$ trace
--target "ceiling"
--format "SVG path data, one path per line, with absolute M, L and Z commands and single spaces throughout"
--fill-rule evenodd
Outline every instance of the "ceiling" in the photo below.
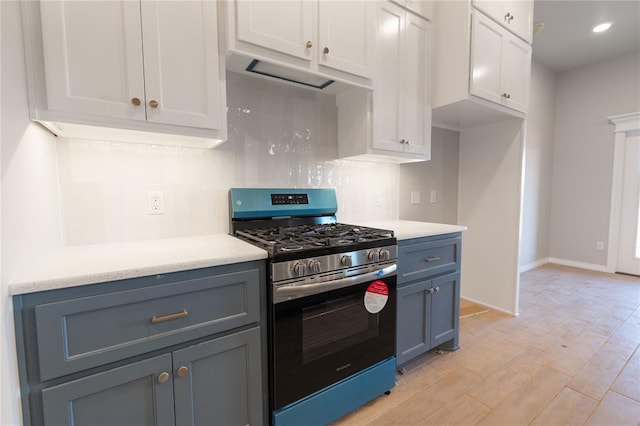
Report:
M 533 58 L 555 71 L 561 72 L 579 68 L 590 64 L 608 60 L 640 50 L 640 0 L 534 0 L 534 23 L 544 22 L 544 30 L 533 35 Z M 612 26 L 608 31 L 601 33 L 592 33 L 592 27 L 603 22 L 611 22 Z

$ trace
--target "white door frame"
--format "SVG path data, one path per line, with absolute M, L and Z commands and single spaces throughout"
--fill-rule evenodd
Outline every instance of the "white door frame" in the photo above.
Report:
M 607 272 L 616 272 L 617 267 L 619 240 L 622 197 L 624 154 L 627 135 L 640 133 L 640 112 L 630 113 L 608 117 L 609 122 L 615 126 L 614 133 L 614 149 L 613 172 L 611 200 L 607 264 Z

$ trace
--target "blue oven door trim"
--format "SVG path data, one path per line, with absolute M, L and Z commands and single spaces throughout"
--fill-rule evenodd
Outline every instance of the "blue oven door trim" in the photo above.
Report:
M 395 386 L 395 357 L 391 357 L 383 361 L 338 382 L 303 399 L 277 410 L 272 413 L 272 421 L 274 426 L 324 425 L 332 422 L 388 391 Z

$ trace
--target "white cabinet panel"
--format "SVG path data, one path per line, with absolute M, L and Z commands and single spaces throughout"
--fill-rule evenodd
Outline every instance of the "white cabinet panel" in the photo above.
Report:
M 311 61 L 316 48 L 314 41 L 313 19 L 316 2 L 312 0 L 280 1 L 240 0 L 235 2 L 237 17 L 237 34 L 238 40 L 248 42 L 305 60 Z
M 434 4 L 435 0 L 391 0 L 396 3 L 406 8 L 414 13 L 427 19 L 433 22 L 434 16 Z
M 502 28 L 489 18 L 478 12 L 474 12 L 473 17 L 471 45 L 471 62 L 470 93 L 490 101 L 501 104 L 520 111 L 526 112 L 528 108 L 528 97 L 531 61 L 531 47 L 525 42 Z
M 142 28 L 143 32 L 147 117 L 152 122 L 215 129 L 221 126 L 220 85 L 217 51 L 216 11 L 215 2 L 173 2 L 167 1 L 153 2 L 143 1 L 142 6 Z
M 504 46 L 503 79 L 506 96 L 505 105 L 521 111 L 527 111 L 529 102 L 529 87 L 531 64 L 531 58 L 532 50 L 530 45 L 515 37 L 508 37 L 505 41 Z
M 502 103 L 502 75 L 501 77 L 503 58 L 503 30 L 491 20 L 477 13 L 474 14 L 473 26 L 471 56 L 471 70 L 470 93 L 494 102 Z
M 140 9 L 138 3 L 125 1 L 75 2 L 46 1 L 41 3 L 41 19 L 44 49 L 44 64 L 46 71 L 46 90 L 49 109 L 66 112 L 80 111 L 105 117 L 145 120 L 145 107 L 136 107 L 131 102 L 132 98 L 144 99 L 144 84 L 141 34 L 140 29 Z
M 404 73 L 401 80 L 401 92 L 399 108 L 402 119 L 401 138 L 405 138 L 404 151 L 420 154 L 426 154 L 430 147 L 431 117 L 431 108 L 429 100 L 428 79 L 430 72 L 428 68 L 429 48 L 429 33 L 427 21 L 412 14 L 407 13 L 404 42 L 405 46 L 402 64 Z
M 402 147 L 399 143 L 400 122 L 401 72 L 401 48 L 405 22 L 405 12 L 399 7 L 390 3 L 386 3 L 380 6 L 377 18 L 378 24 L 377 60 L 375 77 L 374 107 L 376 134 L 373 144 L 374 148 L 393 151 L 402 151 Z
M 344 2 L 330 1 L 319 1 L 319 10 L 318 57 L 319 64 L 361 76 L 366 77 L 372 77 L 375 37 L 375 28 L 372 24 L 375 11 L 375 3 L 365 1 L 348 1 Z
M 533 9 L 533 0 L 474 0 L 473 5 L 504 27 L 530 43 L 532 39 Z

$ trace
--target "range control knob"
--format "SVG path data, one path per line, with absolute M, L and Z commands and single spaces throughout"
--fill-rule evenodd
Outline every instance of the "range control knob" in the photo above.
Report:
M 311 259 L 309 262 L 309 269 L 311 273 L 317 273 L 321 272 L 321 267 L 320 262 L 316 259 Z
M 379 254 L 377 250 L 370 250 L 367 255 L 368 260 L 372 262 L 376 262 L 379 261 Z
M 299 262 L 301 261 L 297 262 L 293 265 L 293 272 L 298 276 L 302 276 L 306 274 L 306 264 L 303 262 Z
M 342 266 L 348 267 L 352 266 L 352 256 L 350 255 L 345 255 L 341 256 L 340 262 Z
M 379 252 L 379 258 L 382 262 L 383 261 L 389 260 L 390 256 L 390 253 L 388 249 L 381 249 Z

